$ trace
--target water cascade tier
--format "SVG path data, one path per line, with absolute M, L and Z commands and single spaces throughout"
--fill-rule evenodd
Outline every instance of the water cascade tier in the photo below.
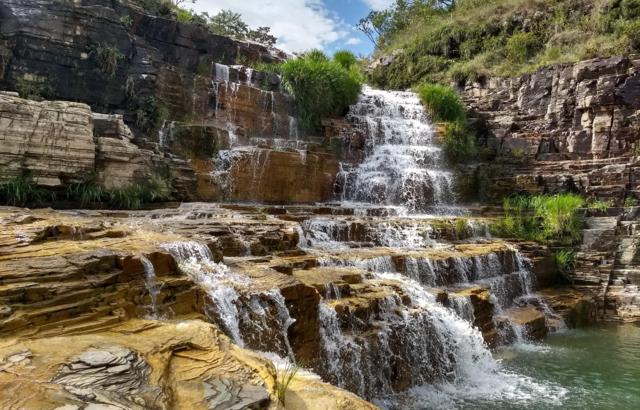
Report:
M 395 92 L 375 90 L 365 87 L 358 101 L 349 111 L 348 120 L 366 136 L 365 157 L 362 163 L 354 166 L 344 164 L 337 181 L 340 200 L 401 206 L 412 212 L 424 212 L 435 207 L 451 203 L 453 198 L 452 173 L 442 167 L 442 149 L 435 144 L 435 130 L 416 94 L 408 92 Z

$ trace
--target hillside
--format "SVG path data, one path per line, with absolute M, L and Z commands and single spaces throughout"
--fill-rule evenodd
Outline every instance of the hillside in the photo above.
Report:
M 371 14 L 365 22 L 372 31 L 379 34 L 370 76 L 371 83 L 392 89 L 405 88 L 421 82 L 447 82 L 453 80 L 461 84 L 493 76 L 512 76 L 532 72 L 545 66 L 594 58 L 628 54 L 640 51 L 640 0 L 460 0 L 456 2 L 439 2 L 420 0 L 411 2 L 400 1 L 390 10 Z M 448 7 L 440 3 L 454 3 Z

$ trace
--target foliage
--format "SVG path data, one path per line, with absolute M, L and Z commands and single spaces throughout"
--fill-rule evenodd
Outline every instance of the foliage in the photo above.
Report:
M 626 207 L 634 207 L 638 205 L 638 201 L 636 198 L 632 197 L 627 197 L 624 199 L 623 206 Z
M 564 194 L 529 196 L 516 196 L 505 198 L 503 202 L 504 215 L 501 219 L 490 226 L 492 233 L 502 237 L 511 237 L 544 242 L 554 242 L 562 244 L 572 244 L 579 241 L 583 221 L 577 210 L 585 204 L 585 200 L 576 194 Z
M 211 16 L 204 14 L 200 16 L 206 23 L 207 28 L 214 34 L 255 41 L 268 46 L 272 46 L 277 42 L 277 38 L 271 34 L 269 27 L 262 26 L 255 29 L 250 29 L 248 25 L 242 20 L 241 14 L 228 10 L 223 9 L 218 14 Z
M 208 22 L 208 27 L 211 32 L 215 34 L 237 38 L 244 38 L 248 30 L 248 26 L 242 19 L 241 14 L 228 10 L 223 9 L 217 14 L 211 17 Z
M 451 87 L 435 84 L 423 84 L 417 88 L 420 99 L 434 121 L 459 122 L 465 120 L 465 109 L 463 104 L 456 92 Z
M 22 98 L 38 101 L 42 101 L 45 97 L 48 91 L 48 89 L 44 81 L 44 78 L 30 75 L 26 75 L 19 77 L 16 81 L 16 90 Z
M 107 193 L 101 186 L 97 184 L 94 177 L 89 177 L 83 181 L 75 184 L 70 185 L 67 189 L 67 199 L 79 203 L 81 207 L 85 208 L 93 204 L 102 202 L 107 195 Z
M 540 43 L 533 33 L 529 32 L 521 32 L 515 34 L 509 38 L 505 46 L 506 54 L 509 61 L 515 63 L 523 63 L 529 60 L 535 53 Z
M 142 196 L 142 191 L 138 185 L 132 185 L 125 188 L 117 188 L 108 191 L 108 202 L 109 206 L 118 209 L 139 209 L 143 203 Z
M 300 367 L 296 363 L 288 362 L 283 369 L 278 369 L 279 376 L 276 381 L 276 396 L 281 404 L 285 407 L 286 401 L 286 392 L 291 382 L 300 369 Z
M 425 82 L 448 82 L 453 80 L 461 84 L 466 81 L 474 81 L 487 75 L 496 76 L 520 75 L 551 64 L 568 63 L 590 58 L 626 54 L 640 51 L 640 0 L 460 0 L 448 6 L 436 1 L 424 0 L 406 1 L 398 0 L 387 10 L 372 12 L 357 26 L 376 43 L 375 57 L 388 56 L 386 64 L 379 64 L 370 71 L 369 81 L 376 85 L 391 88 L 408 87 Z
M 55 194 L 51 191 L 46 190 L 45 188 L 39 187 L 32 177 L 30 173 L 25 173 L 0 183 L 0 202 L 15 206 L 24 206 L 29 203 L 38 203 L 47 199 L 52 200 L 55 198 Z
M 592 210 L 601 211 L 605 211 L 610 208 L 614 206 L 614 202 L 611 200 L 592 200 L 587 203 L 587 208 Z
M 334 53 L 333 60 L 339 64 L 344 68 L 348 70 L 355 66 L 358 61 L 356 56 L 351 52 L 347 50 L 341 50 Z
M 448 160 L 454 163 L 460 163 L 475 158 L 478 153 L 476 142 L 476 138 L 471 128 L 464 121 L 457 121 L 447 125 L 444 133 L 443 142 L 443 150 Z
M 122 53 L 116 46 L 100 43 L 90 48 L 90 54 L 94 59 L 103 73 L 110 77 L 116 76 L 115 75 L 118 65 L 125 57 Z
M 547 239 L 557 239 L 563 242 L 567 241 L 572 244 L 580 239 L 580 230 L 582 226 L 582 221 L 576 211 L 584 205 L 584 199 L 578 195 L 572 194 L 559 194 L 550 196 L 538 196 L 533 198 L 532 203 L 536 217 L 541 220 L 542 230 L 541 234 Z
M 306 60 L 320 62 L 325 62 L 329 61 L 329 59 L 325 53 L 322 50 L 318 49 L 312 49 L 312 50 L 305 52 L 303 56 Z
M 168 118 L 169 114 L 167 107 L 158 99 L 153 96 L 149 96 L 137 104 L 137 108 L 135 109 L 136 117 L 136 124 L 143 130 L 147 132 L 154 132 L 161 128 L 164 121 Z
M 362 79 L 356 68 L 346 69 L 338 62 L 328 60 L 321 52 L 313 51 L 299 58 L 290 60 L 280 65 L 275 69 L 282 77 L 282 83 L 294 100 L 297 115 L 300 120 L 300 126 L 308 131 L 316 131 L 320 129 L 322 119 L 336 115 L 343 115 L 350 105 L 356 102 L 361 88 Z
M 560 273 L 566 276 L 568 274 L 572 271 L 575 263 L 575 255 L 573 251 L 568 249 L 561 249 L 553 252 L 553 258 L 556 265 Z
M 129 15 L 124 15 L 120 17 L 120 21 L 123 26 L 128 29 L 130 29 L 133 25 L 133 20 L 131 16 Z

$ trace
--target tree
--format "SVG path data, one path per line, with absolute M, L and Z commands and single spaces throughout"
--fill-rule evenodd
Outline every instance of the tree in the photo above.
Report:
M 247 37 L 250 40 L 252 40 L 268 46 L 274 46 L 278 39 L 270 33 L 270 28 L 262 26 L 248 32 Z
M 242 19 L 241 14 L 232 12 L 231 10 L 225 10 L 223 9 L 217 14 L 211 17 L 208 24 L 208 28 L 215 34 L 243 39 L 247 37 L 249 30 L 247 24 Z

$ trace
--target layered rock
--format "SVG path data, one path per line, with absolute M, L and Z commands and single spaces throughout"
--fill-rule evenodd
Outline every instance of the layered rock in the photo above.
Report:
M 276 396 L 278 372 L 269 361 L 232 344 L 215 326 L 202 320 L 217 322 L 220 311 L 212 310 L 216 299 L 203 282 L 181 263 L 191 259 L 178 258 L 181 249 L 193 249 L 210 254 L 211 260 L 201 266 L 215 268 L 223 253 L 235 254 L 225 237 L 232 233 L 242 243 L 259 237 L 263 247 L 252 246 L 258 253 L 284 251 L 297 243 L 295 229 L 287 228 L 290 222 L 244 216 L 236 211 L 210 206 L 188 211 L 158 211 L 154 214 L 96 211 L 91 217 L 85 213 L 45 211 L 23 212 L 11 207 L 0 211 L 3 231 L 0 243 L 0 366 L 3 370 L 0 380 L 4 391 L 31 392 L 2 396 L 2 405 L 6 407 L 48 407 L 96 405 L 124 406 L 128 408 L 164 408 L 168 406 L 212 408 L 273 408 L 279 400 Z M 254 303 L 268 310 L 261 313 L 271 326 L 264 328 L 255 316 L 238 321 L 247 347 L 287 354 L 287 350 L 278 350 L 278 337 L 285 336 L 296 350 L 307 343 L 310 331 L 304 328 L 310 317 L 317 319 L 318 292 L 292 277 L 264 267 L 251 267 L 241 260 L 231 264 L 233 274 L 245 277 L 237 284 L 239 293 L 238 308 L 250 315 L 256 314 Z M 311 408 L 374 408 L 355 396 L 301 373 L 287 391 L 288 401 Z M 291 328 L 288 338 L 277 314 L 278 293 L 282 295 L 292 316 L 301 325 Z M 55 345 L 54 354 L 45 353 Z
M 256 43 L 244 43 L 210 33 L 206 27 L 182 23 L 178 21 L 150 15 L 133 1 L 115 3 L 103 0 L 75 2 L 43 1 L 36 3 L 25 0 L 10 0 L 2 4 L 0 11 L 2 18 L 0 34 L 2 55 L 1 86 L 12 89 L 20 88 L 20 84 L 29 83 L 38 88 L 45 97 L 85 102 L 95 108 L 125 110 L 128 103 L 140 103 L 148 96 L 155 95 L 169 107 L 175 119 L 194 113 L 194 91 L 198 91 L 199 73 L 207 76 L 207 68 L 216 63 L 231 64 L 240 56 L 255 61 L 279 61 L 285 56 Z M 118 57 L 114 68 L 101 65 L 100 48 L 115 48 Z M 201 89 L 206 102 L 206 88 Z
M 495 186 L 491 187 L 495 196 L 513 191 L 550 192 L 577 190 L 587 195 L 621 200 L 628 196 L 634 196 L 637 189 L 638 169 L 634 155 L 638 137 L 640 105 L 638 62 L 631 57 L 613 57 L 545 68 L 522 77 L 489 79 L 485 83 L 468 85 L 463 91 L 465 101 L 475 117 L 485 123 L 489 133 L 489 143 L 505 155 L 514 157 L 523 164 L 506 166 L 494 175 Z
M 92 173 L 95 167 L 96 145 L 93 135 L 93 119 L 90 107 L 85 104 L 53 101 L 38 102 L 22 99 L 11 93 L 0 93 L 0 137 L 2 141 L 0 148 L 0 170 L 4 178 L 21 175 L 25 171 L 30 171 L 33 177 L 42 185 L 59 186 L 64 182 L 79 181 L 85 175 Z

